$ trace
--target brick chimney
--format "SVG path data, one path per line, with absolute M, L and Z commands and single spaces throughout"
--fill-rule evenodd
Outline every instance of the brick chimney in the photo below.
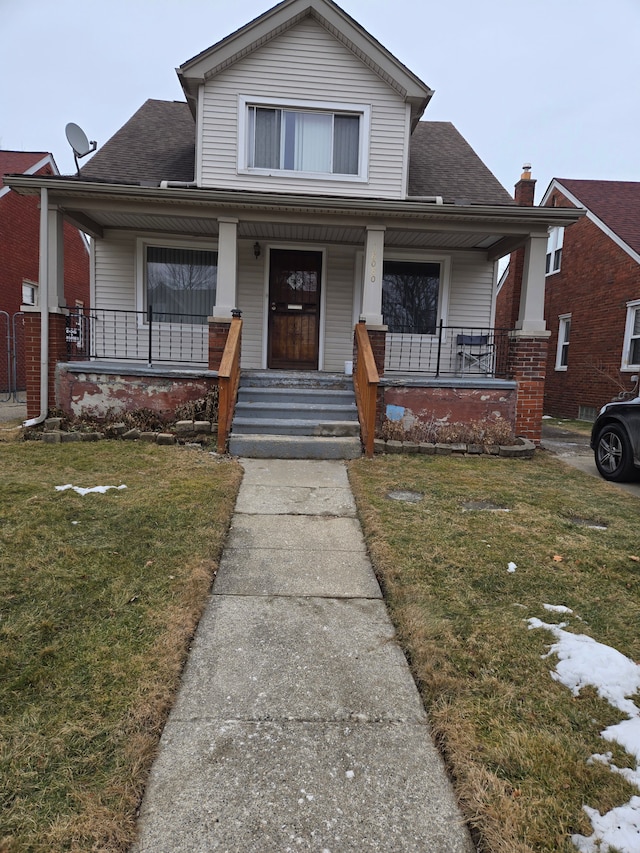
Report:
M 531 164 L 524 164 L 523 171 L 520 180 L 516 183 L 514 197 L 517 204 L 521 206 L 534 206 L 534 200 L 536 180 L 531 178 Z
M 496 307 L 496 328 L 514 329 L 519 315 L 520 300 L 525 251 L 524 246 L 511 254 L 510 258 L 508 275 L 498 295 Z M 531 164 L 524 164 L 520 180 L 515 185 L 514 199 L 519 206 L 534 206 L 534 200 L 536 180 L 531 178 Z

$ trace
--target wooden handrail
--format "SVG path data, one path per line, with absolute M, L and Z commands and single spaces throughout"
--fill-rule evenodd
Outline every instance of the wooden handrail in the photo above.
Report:
M 365 322 L 359 322 L 355 327 L 356 369 L 354 375 L 354 387 L 364 450 L 367 457 L 373 457 L 376 416 L 377 392 L 379 381 L 379 376 Z
M 218 372 L 219 395 L 218 410 L 218 425 L 217 448 L 218 453 L 225 453 L 235 407 L 240 377 L 240 364 L 242 319 L 235 317 L 231 321 L 229 332 Z

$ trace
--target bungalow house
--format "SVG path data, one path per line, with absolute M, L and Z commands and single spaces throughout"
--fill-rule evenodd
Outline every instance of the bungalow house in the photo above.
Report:
M 519 208 L 450 122 L 420 121 L 434 92 L 331 0 L 286 0 L 178 67 L 185 102 L 147 101 L 73 178 L 12 178 L 18 192 L 40 194 L 48 254 L 40 262 L 47 271 L 49 316 L 33 324 L 32 335 L 42 342 L 41 360 L 58 366 L 33 384 L 29 414 L 42 417 L 53 402 L 75 413 L 136 405 L 165 407 L 218 383 L 221 399 L 219 441 L 233 414 L 236 388 L 263 382 L 300 386 L 354 383 L 365 447 L 370 448 L 374 421 L 391 412 L 407 425 L 423 420 L 507 419 L 517 434 L 539 440 L 548 334 L 543 317 L 544 274 L 548 229 L 567 226 L 581 217 L 575 208 Z M 60 248 L 56 236 L 66 220 L 92 236 L 92 312 L 79 361 L 68 361 L 57 271 Z M 524 280 L 515 328 L 497 331 L 494 324 L 497 260 L 519 246 L 525 247 Z M 285 402 L 272 402 L 273 433 L 280 431 Z M 341 421 L 327 414 L 316 419 L 315 434 L 324 433 L 323 424 Z M 231 434 L 242 431 L 237 416 Z
M 12 190 L 3 180 L 4 173 L 16 173 L 31 176 L 52 176 L 60 174 L 51 153 L 0 150 L 0 354 L 0 400 L 25 394 L 24 310 L 30 311 L 39 301 L 39 235 L 40 217 L 37 198 L 24 196 Z M 89 306 L 89 247 L 84 235 L 67 223 L 62 231 L 65 246 L 64 291 L 66 305 L 82 310 Z

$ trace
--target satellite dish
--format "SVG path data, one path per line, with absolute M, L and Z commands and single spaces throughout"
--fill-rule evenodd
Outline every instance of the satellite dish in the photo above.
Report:
M 66 125 L 65 131 L 66 137 L 73 150 L 76 168 L 79 175 L 79 168 L 78 159 L 83 157 L 97 149 L 97 141 L 89 141 L 85 133 L 77 124 L 71 122 Z

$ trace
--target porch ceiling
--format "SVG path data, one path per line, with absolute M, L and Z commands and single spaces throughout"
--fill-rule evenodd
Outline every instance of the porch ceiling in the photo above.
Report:
M 208 238 L 215 238 L 218 233 L 218 219 L 146 213 L 131 213 L 120 211 L 94 211 L 88 212 L 66 208 L 65 212 L 69 220 L 81 225 L 88 217 L 99 226 L 101 230 L 110 229 L 162 234 L 174 234 Z M 351 245 L 364 246 L 366 231 L 365 226 L 336 225 L 296 221 L 292 222 L 242 221 L 238 222 L 238 238 L 248 240 Z M 435 230 L 431 228 L 405 229 L 388 228 L 385 235 L 385 245 L 393 248 L 420 249 L 486 249 L 503 238 L 504 234 L 488 234 L 482 231 L 464 232 Z
M 315 196 L 300 196 L 270 193 L 174 187 L 148 187 L 127 185 L 99 184 L 56 177 L 48 180 L 27 176 L 8 176 L 8 183 L 21 193 L 39 193 L 42 186 L 47 186 L 49 204 L 60 208 L 66 219 L 93 236 L 102 236 L 107 228 L 146 233 L 214 238 L 218 232 L 218 219 L 235 219 L 238 223 L 238 238 L 250 240 L 331 243 L 364 247 L 367 227 L 385 228 L 385 246 L 398 248 L 483 250 L 491 260 L 508 253 L 522 244 L 533 234 L 546 235 L 549 226 L 570 224 L 584 215 L 584 211 L 568 208 L 525 208 L 514 205 L 443 205 L 419 199 L 392 200 Z

